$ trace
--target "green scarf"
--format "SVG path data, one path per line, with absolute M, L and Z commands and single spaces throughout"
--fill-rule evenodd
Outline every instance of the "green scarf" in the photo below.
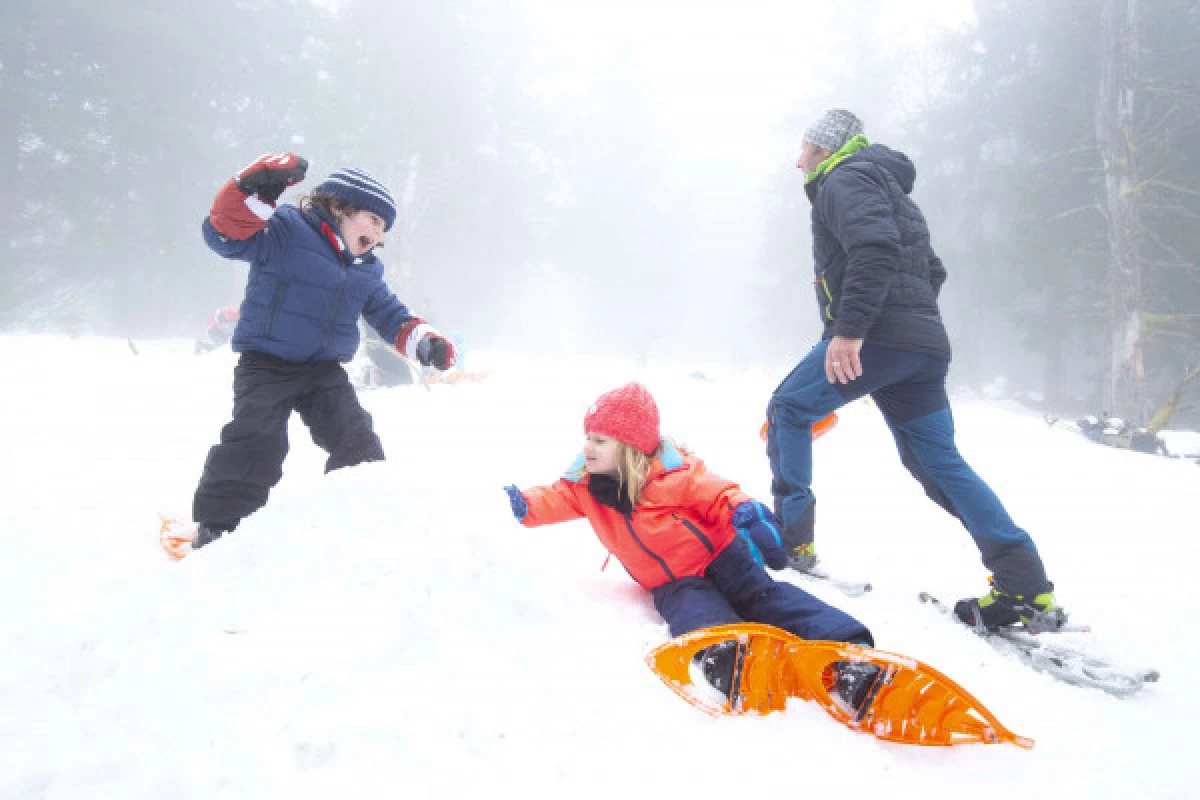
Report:
M 850 139 L 844 146 L 824 161 L 812 172 L 806 175 L 806 182 L 810 182 L 830 171 L 838 164 L 851 155 L 869 146 L 870 142 L 862 133 Z

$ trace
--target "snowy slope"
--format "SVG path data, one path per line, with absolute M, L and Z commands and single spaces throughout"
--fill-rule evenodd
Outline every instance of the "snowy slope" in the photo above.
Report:
M 977 403 L 956 406 L 961 450 L 1037 540 L 1061 599 L 1076 620 L 1092 624 L 1096 652 L 1162 669 L 1163 681 L 1130 701 L 1059 684 L 1002 656 L 914 601 L 923 588 L 950 599 L 985 589 L 985 574 L 963 529 L 927 500 L 899 463 L 885 426 L 866 402 L 844 409 L 839 426 L 817 445 L 818 548 L 830 570 L 872 580 L 876 591 L 857 600 L 806 585 L 867 622 L 882 647 L 927 661 L 965 686 L 1014 731 L 1038 740 L 1033 752 L 1010 747 L 905 748 L 851 732 L 806 703 L 764 719 L 709 719 L 668 692 L 641 659 L 667 635 L 647 597 L 605 556 L 584 522 L 526 531 L 512 520 L 501 485 L 550 482 L 581 445 L 581 414 L 599 392 L 636 377 L 658 397 L 666 430 L 757 496 L 767 498 L 768 472 L 757 431 L 775 376 L 705 363 L 638 368 L 616 361 L 554 362 L 476 352 L 472 366 L 494 370 L 484 384 L 364 391 L 390 460 L 322 476 L 323 456 L 297 421 L 283 480 L 266 508 L 225 539 L 179 564 L 167 562 L 155 542 L 158 510 L 187 513 L 204 457 L 230 412 L 232 353 L 193 357 L 189 341 L 143 342 L 136 357 L 124 341 L 8 335 L 0 338 L 9 381 L 0 404 L 0 543 L 0 798 L 141 798 L 474 797 L 502 789 L 527 797 L 798 796 L 821 797 L 1194 797 L 1198 774 L 1189 724 L 1200 712 L 1195 676 L 1197 612 L 1192 579 L 1199 554 L 1196 464 L 1101 448 L 1025 413 Z

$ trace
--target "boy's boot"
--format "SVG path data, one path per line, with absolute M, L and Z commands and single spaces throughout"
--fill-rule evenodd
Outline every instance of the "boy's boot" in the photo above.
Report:
M 989 592 L 982 597 L 961 599 L 955 604 L 954 611 L 957 618 L 965 624 L 981 631 L 994 631 L 1001 628 L 1019 625 L 1032 632 L 1058 631 L 1065 625 L 1067 618 L 1065 611 L 1056 602 L 1052 586 L 1046 591 L 1031 597 L 1010 594 L 996 587 L 994 582 Z

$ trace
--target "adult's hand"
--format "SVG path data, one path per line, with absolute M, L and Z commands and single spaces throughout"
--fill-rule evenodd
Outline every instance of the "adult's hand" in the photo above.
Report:
M 825 362 L 825 372 L 830 383 L 840 383 L 845 384 L 861 376 L 863 372 L 860 356 L 863 340 L 834 335 L 826 351 Z

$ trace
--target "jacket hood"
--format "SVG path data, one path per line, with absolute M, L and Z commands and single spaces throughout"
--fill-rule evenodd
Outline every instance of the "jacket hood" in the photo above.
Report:
M 890 172 L 906 194 L 910 194 L 914 187 L 916 175 L 915 167 L 905 154 L 881 144 L 872 144 L 849 157 L 843 163 L 848 164 L 860 161 L 868 161 L 874 163 Z

